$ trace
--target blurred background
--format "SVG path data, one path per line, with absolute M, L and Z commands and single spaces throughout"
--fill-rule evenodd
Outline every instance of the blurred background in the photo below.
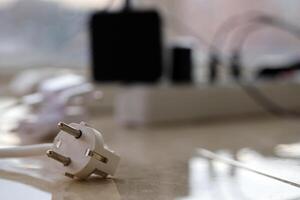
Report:
M 86 23 L 91 12 L 102 9 L 117 10 L 122 8 L 122 1 L 118 0 L 111 1 L 107 0 L 34 0 L 2 0 L 0 3 L 0 22 L 1 26 L 0 39 L 1 44 L 0 49 L 0 68 L 16 69 L 30 67 L 42 67 L 49 66 L 77 68 L 87 68 L 89 64 L 89 53 Z M 293 24 L 297 24 L 299 20 L 299 2 L 295 0 L 279 1 L 281 0 L 265 0 L 257 1 L 235 0 L 161 0 L 136 0 L 132 2 L 136 8 L 157 8 L 163 16 L 166 32 L 166 41 L 171 41 L 175 38 L 184 36 L 193 37 L 197 40 L 198 60 L 199 64 L 195 67 L 203 68 L 203 64 L 207 52 L 206 50 L 218 27 L 229 17 L 252 10 L 261 11 L 281 18 Z M 274 56 L 281 57 L 293 57 L 299 54 L 299 48 L 298 41 L 294 38 L 282 31 L 275 30 L 271 28 L 266 28 L 257 32 L 251 37 L 247 43 L 245 61 L 248 67 L 255 65 L 266 57 Z M 196 71 L 201 74 L 201 69 Z
M 300 137 L 299 133 L 300 99 L 300 1 L 296 0 L 87 0 L 0 0 L 0 147 L 22 145 L 51 142 L 57 134 L 57 123 L 61 121 L 68 123 L 84 121 L 102 132 L 105 140 L 115 151 L 121 153 L 122 162 L 113 182 L 124 199 L 260 199 L 299 199 L 299 188 L 283 187 L 280 182 L 274 185 L 274 180 L 239 170 L 220 161 L 202 156 L 200 148 L 207 148 L 222 156 L 267 169 L 271 173 L 299 183 Z M 0 179 L 19 180 L 26 180 L 36 188 L 41 180 L 51 184 L 50 198 L 55 199 L 57 191 L 67 197 L 85 199 L 85 195 L 99 190 L 103 183 L 96 179 L 91 182 L 71 184 L 63 181 L 56 185 L 57 177 L 48 172 L 52 170 L 45 157 L 20 159 L 0 159 Z M 92 195 L 90 199 L 97 199 L 97 195 Z M 70 184 L 66 187 L 59 188 L 63 184 Z

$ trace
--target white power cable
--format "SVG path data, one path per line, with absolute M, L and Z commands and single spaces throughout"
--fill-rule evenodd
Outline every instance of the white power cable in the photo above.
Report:
M 54 145 L 51 143 L 46 143 L 44 144 L 40 144 L 23 146 L 7 147 L 0 148 L 0 158 L 8 158 L 19 157 L 23 157 L 36 156 L 45 155 L 47 150 L 48 150 Z
M 201 157 L 212 160 L 216 160 L 231 166 L 246 170 L 263 176 L 287 184 L 295 187 L 300 188 L 300 184 L 295 182 L 278 177 L 275 176 L 250 167 L 243 163 L 239 162 L 238 161 L 222 157 L 222 156 L 217 155 L 217 154 L 207 150 L 203 149 L 200 149 L 197 151 Z

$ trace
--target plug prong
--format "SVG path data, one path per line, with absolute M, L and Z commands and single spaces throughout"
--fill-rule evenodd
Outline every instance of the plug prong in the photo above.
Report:
M 86 156 L 89 156 L 95 159 L 104 163 L 107 163 L 108 161 L 108 159 L 100 154 L 96 152 L 89 149 L 86 151 Z
M 59 154 L 54 151 L 50 150 L 47 151 L 47 156 L 61 163 L 65 166 L 67 166 L 71 163 L 71 159 L 68 157 L 62 156 L 64 155 Z
M 79 138 L 80 138 L 82 134 L 81 130 L 74 128 L 62 122 L 59 122 L 58 124 L 58 128 L 63 131 L 73 136 L 78 139 Z

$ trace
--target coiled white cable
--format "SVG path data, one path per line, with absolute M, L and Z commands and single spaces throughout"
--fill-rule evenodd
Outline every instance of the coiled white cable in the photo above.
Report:
M 23 146 L 7 147 L 0 148 L 0 158 L 5 158 L 22 157 L 26 157 L 35 156 L 46 155 L 46 151 L 50 149 L 51 148 L 53 144 L 51 143 L 47 143 L 43 144 L 40 144 Z

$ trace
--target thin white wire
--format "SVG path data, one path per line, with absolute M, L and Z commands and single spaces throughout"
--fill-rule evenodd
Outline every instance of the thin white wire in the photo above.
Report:
M 287 184 L 295 187 L 300 188 L 300 184 L 295 182 L 278 177 L 275 176 L 250 167 L 242 163 L 235 160 L 230 159 L 222 157 L 212 152 L 205 149 L 200 149 L 196 152 L 200 153 L 198 154 L 204 158 L 212 160 L 217 160 L 231 166 L 235 167 L 252 172 L 274 180 Z
M 52 146 L 54 144 L 50 143 L 43 143 L 45 144 L 41 144 L 22 146 L 8 147 L 0 148 L 0 158 L 10 158 L 21 157 L 25 157 L 36 156 L 45 155 L 47 150 L 49 150 Z

